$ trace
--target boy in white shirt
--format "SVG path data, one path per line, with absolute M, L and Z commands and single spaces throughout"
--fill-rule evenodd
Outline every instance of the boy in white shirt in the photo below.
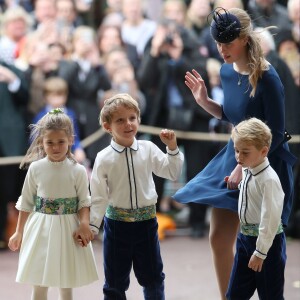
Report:
M 129 288 L 130 273 L 132 266 L 138 281 L 143 288 L 145 299 L 151 299 L 164 300 L 164 282 L 163 263 L 161 257 L 157 231 L 156 209 L 157 195 L 152 177 L 152 173 L 170 180 L 177 180 L 181 173 L 184 159 L 183 154 L 179 151 L 174 131 L 165 129 L 161 131 L 160 136 L 162 142 L 167 146 L 166 153 L 162 152 L 156 145 L 149 141 L 135 139 L 140 121 L 140 112 L 137 101 L 127 94 L 118 94 L 106 100 L 100 114 L 100 123 L 112 136 L 111 144 L 97 154 L 92 173 L 90 184 L 92 201 L 91 212 L 91 222 L 92 230 L 97 234 L 104 216 L 104 238 L 103 243 L 105 283 L 103 289 L 105 299 L 126 299 L 125 291 Z
M 270 165 L 267 156 L 271 143 L 272 137 L 271 130 L 265 123 L 258 119 L 254 118 L 243 121 L 233 128 L 231 137 L 234 143 L 236 161 L 244 168 L 243 178 L 239 186 L 240 190 L 239 197 L 238 210 L 240 221 L 240 232 L 237 237 L 235 258 L 230 280 L 226 296 L 229 299 L 243 300 L 250 299 L 254 293 L 256 289 L 261 300 L 272 299 L 280 300 L 284 299 L 283 295 L 284 287 L 284 272 L 286 260 L 286 243 L 281 221 L 281 217 L 284 200 L 284 193 L 278 175 Z

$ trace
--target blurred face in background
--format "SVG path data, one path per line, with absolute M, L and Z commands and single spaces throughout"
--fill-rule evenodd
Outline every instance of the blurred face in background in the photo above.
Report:
M 175 21 L 178 24 L 183 25 L 185 24 L 186 14 L 186 8 L 185 4 L 181 1 L 175 0 L 168 0 L 170 1 L 166 1 L 163 8 L 163 14 L 166 19 Z
M 121 47 L 122 43 L 121 39 L 120 32 L 117 27 L 111 26 L 107 26 L 105 27 L 104 27 L 101 33 L 101 36 L 99 36 L 99 41 L 98 43 L 99 49 L 102 54 L 106 54 L 107 53 L 112 49 L 117 46 Z
M 210 1 L 211 0 L 192 0 L 189 6 L 189 12 L 200 18 L 206 18 L 209 14 L 211 12 Z
M 135 24 L 139 24 L 143 17 L 142 7 L 141 0 L 123 0 L 123 2 L 122 11 L 125 18 L 129 23 L 133 25 Z
M 92 29 L 87 27 L 78 27 L 75 31 L 74 33 L 73 40 L 74 53 L 80 57 L 84 57 L 89 54 L 91 50 L 95 47 L 95 40 L 94 33 Z
M 56 12 L 55 3 L 53 0 L 36 0 L 35 5 L 35 16 L 38 22 L 40 23 L 51 20 L 55 20 L 56 16 Z
M 300 32 L 300 30 L 299 25 L 300 27 L 300 1 L 298 0 L 289 0 L 288 3 L 288 14 L 290 19 L 294 24 L 298 26 Z
M 55 108 L 60 107 L 64 107 L 66 103 L 67 99 L 66 93 L 64 92 L 57 91 L 53 91 L 51 92 L 47 92 L 47 94 L 45 96 L 46 103 L 50 105 L 50 106 Z
M 255 0 L 256 2 L 260 7 L 265 8 L 272 7 L 275 2 L 275 0 Z
M 26 34 L 27 30 L 27 25 L 25 21 L 21 18 L 17 18 L 19 19 L 12 20 L 8 22 L 5 25 L 5 35 L 9 37 L 11 39 L 16 42 L 20 41 Z
M 66 22 L 67 24 L 71 24 L 75 21 L 76 15 L 76 13 L 74 5 L 72 1 L 70 0 L 57 0 L 56 3 L 57 14 L 56 15 L 58 20 L 60 20 Z
M 214 8 L 221 7 L 228 10 L 232 8 L 237 8 L 244 9 L 244 6 L 242 0 L 216 0 L 214 3 Z
M 108 7 L 110 7 L 108 8 L 114 12 L 121 12 L 122 8 L 122 0 L 108 0 L 106 2 Z
M 127 56 L 125 52 L 121 50 L 114 50 L 107 54 L 107 55 L 105 59 L 105 67 L 108 74 L 111 79 L 116 71 L 117 72 L 120 65 L 121 65 L 128 60 Z

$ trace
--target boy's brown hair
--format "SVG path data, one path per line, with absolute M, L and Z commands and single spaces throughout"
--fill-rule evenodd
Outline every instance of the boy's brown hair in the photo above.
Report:
M 68 93 L 68 87 L 67 82 L 63 79 L 59 77 L 49 77 L 49 78 L 45 80 L 44 85 L 44 90 L 43 88 L 44 95 L 53 94 L 67 95 Z
M 105 100 L 103 108 L 102 108 L 100 113 L 99 120 L 100 125 L 101 125 L 105 122 L 109 124 L 111 123 L 113 114 L 117 111 L 118 107 L 121 106 L 131 109 L 133 109 L 136 113 L 139 121 L 140 123 L 140 110 L 138 104 L 138 102 L 128 94 L 124 93 L 119 93 L 121 94 L 117 94 L 110 98 Z

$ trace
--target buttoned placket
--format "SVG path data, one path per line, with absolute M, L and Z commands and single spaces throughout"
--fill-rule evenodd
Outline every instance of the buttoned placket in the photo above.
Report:
M 128 177 L 130 188 L 130 195 L 131 209 L 137 209 L 138 207 L 137 195 L 136 184 L 134 168 L 132 153 L 132 152 L 131 148 L 125 148 L 126 159 L 128 171 Z
M 252 175 L 250 171 L 247 168 L 246 171 L 246 175 L 245 179 L 243 183 L 242 190 L 242 197 L 240 211 L 240 216 L 241 222 L 242 220 L 245 224 L 249 224 L 248 223 L 246 219 L 246 216 L 248 204 L 248 197 L 247 193 L 248 183 Z M 244 220 L 241 219 L 244 217 Z

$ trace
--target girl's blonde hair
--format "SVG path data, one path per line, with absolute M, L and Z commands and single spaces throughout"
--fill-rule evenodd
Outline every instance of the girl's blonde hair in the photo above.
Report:
M 241 122 L 232 129 L 231 137 L 233 141 L 241 141 L 254 146 L 259 150 L 265 146 L 270 147 L 272 140 L 272 134 L 270 128 L 262 121 L 256 118 L 251 118 Z
M 119 93 L 104 101 L 104 105 L 100 112 L 99 121 L 100 125 L 103 125 L 104 122 L 111 124 L 112 119 L 113 115 L 118 109 L 121 106 L 126 107 L 124 108 L 133 109 L 136 113 L 139 121 L 140 123 L 140 110 L 138 104 L 139 103 L 128 94 L 126 93 Z
M 74 139 L 74 132 L 73 123 L 71 119 L 64 113 L 62 109 L 58 108 L 52 110 L 45 115 L 35 124 L 29 125 L 30 131 L 30 138 L 31 144 L 27 152 L 20 165 L 20 169 L 27 169 L 32 162 L 46 157 L 46 153 L 43 147 L 43 138 L 46 131 L 51 130 L 57 131 L 58 130 L 63 130 L 69 138 Z M 72 153 L 71 152 L 71 146 L 68 147 L 67 156 L 68 158 L 75 163 L 77 162 Z
M 252 97 L 254 96 L 257 88 L 257 84 L 258 80 L 262 77 L 263 72 L 269 69 L 269 64 L 266 60 L 261 46 L 258 34 L 254 31 L 250 16 L 245 10 L 237 8 L 232 8 L 227 11 L 236 16 L 239 20 L 241 24 L 241 30 L 239 36 L 240 39 L 247 38 L 248 40 L 247 44 L 248 60 L 248 66 L 250 70 L 249 77 L 249 81 L 252 88 L 250 95 Z M 272 28 L 275 26 L 271 26 L 267 28 Z

